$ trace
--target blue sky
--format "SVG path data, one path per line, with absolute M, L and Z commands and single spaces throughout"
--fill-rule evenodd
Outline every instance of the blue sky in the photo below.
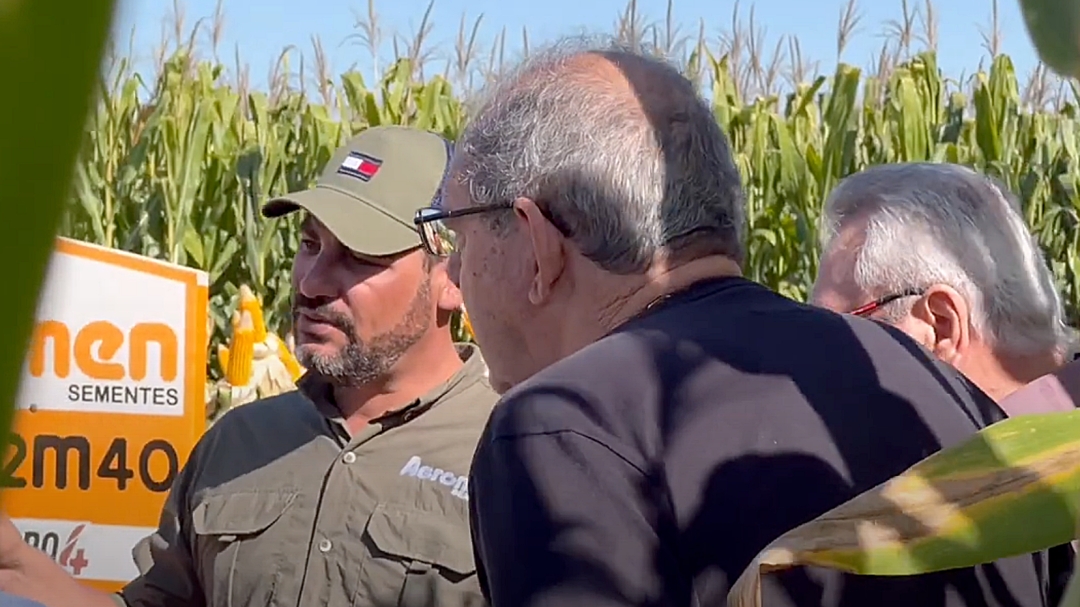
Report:
M 311 36 L 319 35 L 335 76 L 354 65 L 369 74 L 373 63 L 369 52 L 349 37 L 357 32 L 354 16 L 368 12 L 367 1 L 339 0 L 223 0 L 224 23 L 219 53 L 231 65 L 235 48 L 249 68 L 253 86 L 265 86 L 270 68 L 285 47 L 295 45 L 311 60 Z M 469 24 L 482 15 L 478 44 L 489 47 L 505 26 L 508 51 L 520 46 L 522 27 L 527 27 L 531 43 L 581 31 L 610 31 L 626 4 L 625 0 L 543 0 L 537 3 L 490 0 L 435 0 L 429 38 L 443 58 L 452 52 L 463 14 Z M 769 47 L 782 35 L 797 36 L 804 56 L 818 62 L 819 70 L 828 71 L 836 64 L 836 25 L 845 0 L 758 0 L 752 3 L 758 25 L 764 27 Z M 938 0 L 935 4 L 939 37 L 939 62 L 948 75 L 957 76 L 974 71 L 986 56 L 980 31 L 989 30 L 993 0 Z M 163 24 L 172 20 L 173 3 L 166 0 L 122 0 L 116 26 L 116 40 L 121 51 L 130 47 L 137 66 L 144 71 L 152 69 L 154 49 L 160 45 Z M 880 47 L 888 21 L 901 17 L 901 0 L 860 0 L 861 24 L 842 60 L 866 67 Z M 1021 75 L 1031 72 L 1037 61 L 1025 31 L 1016 0 L 999 0 L 998 10 L 1002 50 L 1012 56 Z M 707 35 L 715 38 L 731 25 L 734 1 L 674 0 L 675 20 L 689 33 L 697 31 L 699 21 L 704 18 Z M 392 32 L 411 39 L 428 4 L 426 0 L 374 0 L 385 38 Z M 188 28 L 199 18 L 213 16 L 218 0 L 186 0 L 181 3 Z M 638 0 L 638 12 L 650 19 L 662 19 L 667 9 L 667 0 Z M 383 61 L 393 56 L 392 48 L 387 41 L 380 48 Z M 751 2 L 745 0 L 739 4 L 743 18 L 747 18 Z M 923 2 L 912 0 L 911 6 L 921 6 Z

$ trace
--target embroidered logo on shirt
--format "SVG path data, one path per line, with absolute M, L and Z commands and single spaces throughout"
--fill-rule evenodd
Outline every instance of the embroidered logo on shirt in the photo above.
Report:
M 430 466 L 424 464 L 419 456 L 412 456 L 401 470 L 399 474 L 403 476 L 413 477 L 423 481 L 437 483 L 450 489 L 451 496 L 468 501 L 468 476 L 457 474 L 453 472 Z

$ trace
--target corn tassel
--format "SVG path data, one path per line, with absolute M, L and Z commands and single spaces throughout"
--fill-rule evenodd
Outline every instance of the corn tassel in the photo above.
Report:
M 232 386 L 245 386 L 250 382 L 252 377 L 254 350 L 254 325 L 250 314 L 245 310 L 240 316 L 239 326 L 233 334 L 229 350 L 226 380 Z
M 240 294 L 240 300 L 239 309 L 250 314 L 252 319 L 254 330 L 254 339 L 255 343 L 264 343 L 267 339 L 267 333 L 262 306 L 250 288 L 246 285 L 241 285 L 239 290 Z

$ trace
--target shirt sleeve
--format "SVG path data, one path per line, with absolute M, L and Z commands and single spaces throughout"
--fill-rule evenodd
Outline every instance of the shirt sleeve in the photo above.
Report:
M 573 431 L 566 431 L 498 437 L 482 442 L 473 463 L 470 497 L 473 538 L 482 588 L 493 607 L 610 607 L 628 605 L 664 605 L 657 563 L 658 536 L 654 528 L 654 516 L 643 500 L 648 491 L 643 472 L 597 440 Z
M 139 543 L 132 552 L 141 574 L 124 587 L 117 595 L 127 607 L 204 607 L 205 598 L 195 573 L 188 535 L 185 530 L 190 529 L 187 518 L 189 511 L 187 504 L 193 476 L 192 469 L 199 452 L 197 446 L 184 468 L 177 477 L 170 491 L 160 516 L 157 530 Z

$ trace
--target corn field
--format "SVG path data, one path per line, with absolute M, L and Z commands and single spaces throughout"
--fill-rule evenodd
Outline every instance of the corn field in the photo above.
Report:
M 263 302 L 267 327 L 283 336 L 288 332 L 291 260 L 299 245 L 296 218 L 265 221 L 258 210 L 268 197 L 309 186 L 337 146 L 355 132 L 378 124 L 407 124 L 456 137 L 465 119 L 460 80 L 448 74 L 424 73 L 421 52 L 412 50 L 389 64 L 376 81 L 367 81 L 355 70 L 335 78 L 316 72 L 314 86 L 291 86 L 287 73 L 266 91 L 254 90 L 217 60 L 198 57 L 193 44 L 179 44 L 160 63 L 158 76 L 149 84 L 120 63 L 103 79 L 101 101 L 90 119 L 77 172 L 77 182 L 61 228 L 64 235 L 206 270 L 211 276 L 211 378 L 222 374 L 212 346 L 222 342 L 239 301 L 239 285 L 248 284 Z M 965 163 L 999 178 L 1022 197 L 1026 219 L 1046 251 L 1074 326 L 1080 325 L 1080 122 L 1069 88 L 1052 107 L 1031 101 L 1008 56 L 999 54 L 961 85 L 939 71 L 932 48 L 910 53 L 872 71 L 841 63 L 832 74 L 819 75 L 800 67 L 784 92 L 772 86 L 762 68 L 752 72 L 733 44 L 710 46 L 701 39 L 685 45 L 684 66 L 711 100 L 715 117 L 731 140 L 748 195 L 748 276 L 792 297 L 803 300 L 815 274 L 818 255 L 815 228 L 823 198 L 840 179 L 871 164 L 931 160 Z M 793 58 L 798 45 L 787 41 Z

